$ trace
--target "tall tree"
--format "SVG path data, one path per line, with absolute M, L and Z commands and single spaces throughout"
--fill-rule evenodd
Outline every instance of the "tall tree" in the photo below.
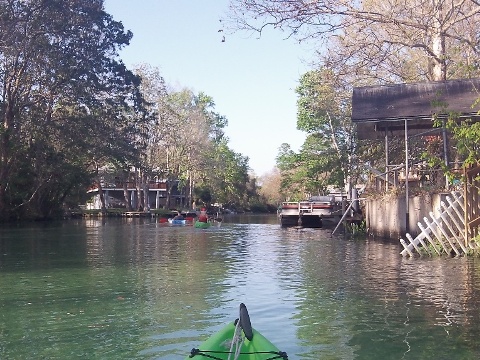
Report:
M 245 206 L 248 201 L 248 192 L 247 185 L 249 182 L 248 167 L 248 158 L 232 150 L 228 145 L 225 139 L 215 148 L 215 158 L 211 159 L 214 166 L 214 170 L 206 180 L 210 185 L 215 195 L 214 201 L 233 207 L 237 206 Z
M 260 177 L 260 185 L 259 194 L 265 199 L 268 204 L 278 205 L 285 200 L 285 196 L 281 189 L 281 174 L 278 168 L 275 168 Z
M 155 125 L 152 129 L 155 139 L 150 145 L 152 149 L 152 164 L 164 173 L 166 179 L 171 184 L 180 180 L 177 186 L 190 190 L 193 186 L 194 177 L 204 162 L 203 152 L 209 152 L 210 144 L 209 136 L 210 128 L 209 120 L 206 116 L 202 105 L 198 103 L 197 97 L 190 89 L 185 89 L 175 92 L 169 92 L 164 96 L 157 97 L 157 112 Z M 168 203 L 170 199 L 170 192 L 167 199 Z M 172 185 L 168 189 L 171 191 Z M 192 191 L 188 191 L 189 196 Z M 186 200 L 190 203 L 191 199 Z
M 280 190 L 286 194 L 285 200 L 290 201 L 306 199 L 305 198 L 307 194 L 304 188 L 304 174 L 300 165 L 300 156 L 292 150 L 289 144 L 283 143 L 280 147 L 276 159 L 276 165 L 280 172 L 281 175 Z
M 79 0 L 5 0 L 0 2 L 0 81 L 2 88 L 0 95 L 0 107 L 2 122 L 0 130 L 0 218 L 9 218 L 14 210 L 33 204 L 41 198 L 51 200 L 45 208 L 57 206 L 75 182 L 82 178 L 87 181 L 86 176 L 79 176 L 74 179 L 64 176 L 65 172 L 87 174 L 88 164 L 108 156 L 125 156 L 130 150 L 132 132 L 136 130 L 128 121 L 125 110 L 139 103 L 141 99 L 137 89 L 138 81 L 117 58 L 118 50 L 129 42 L 132 33 L 125 32 L 121 23 L 114 21 L 110 15 L 104 12 L 102 0 L 83 1 Z M 62 196 L 56 197 L 49 193 L 57 187 L 64 189 Z
M 302 76 L 296 91 L 299 96 L 297 103 L 297 128 L 308 134 L 299 154 L 293 153 L 289 148 L 284 146 L 277 160 L 277 164 L 281 171 L 284 178 L 282 185 L 284 189 L 298 196 L 318 195 L 325 193 L 328 185 L 336 185 L 342 188 L 349 183 L 354 171 L 353 165 L 356 154 L 356 142 L 354 128 L 350 118 L 350 110 L 349 93 L 346 87 L 330 69 L 323 69 L 308 72 Z
M 247 187 L 248 179 L 248 159 L 232 151 L 228 146 L 228 139 L 225 135 L 224 130 L 228 123 L 227 118 L 215 111 L 215 103 L 211 97 L 202 92 L 196 94 L 187 88 L 177 91 L 168 88 L 158 69 L 144 64 L 135 69 L 136 74 L 142 79 L 142 92 L 147 101 L 147 106 L 150 120 L 148 124 L 148 139 L 146 155 L 146 169 L 163 177 L 171 184 L 177 183 L 180 188 L 186 190 L 187 200 L 182 206 L 191 204 L 197 201 L 207 204 L 217 201 L 222 203 L 237 204 L 244 203 L 248 195 Z M 170 204 L 170 192 L 167 197 L 167 208 L 176 204 Z M 169 186 L 169 192 L 174 187 Z
M 168 90 L 165 81 L 158 68 L 152 66 L 146 63 L 135 66 L 134 73 L 141 78 L 140 89 L 145 100 L 145 122 L 142 122 L 142 132 L 145 136 L 139 138 L 144 140 L 140 161 L 134 164 L 130 164 L 128 171 L 135 168 L 137 191 L 137 209 L 147 209 L 149 205 L 148 200 L 148 189 L 150 181 L 153 177 L 161 178 L 165 175 L 166 171 L 162 158 L 164 158 L 164 150 L 162 146 L 159 146 L 164 136 L 164 129 L 159 124 L 159 116 L 162 112 L 162 107 L 164 103 L 164 99 L 168 97 Z M 129 192 L 125 192 L 127 197 Z

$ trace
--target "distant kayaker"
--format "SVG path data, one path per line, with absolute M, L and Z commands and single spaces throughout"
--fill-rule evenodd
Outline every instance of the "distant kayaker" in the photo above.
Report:
M 178 211 L 177 210 L 177 215 L 172 219 L 177 220 L 184 220 L 184 218 L 182 214 Z
M 198 221 L 201 222 L 207 223 L 208 221 L 208 216 L 206 210 L 206 208 L 201 208 L 200 214 L 198 218 Z

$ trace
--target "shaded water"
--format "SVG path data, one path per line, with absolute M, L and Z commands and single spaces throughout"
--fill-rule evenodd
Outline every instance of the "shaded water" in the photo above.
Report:
M 477 258 L 402 259 L 398 242 L 387 242 L 368 239 L 346 239 L 325 229 L 281 229 L 275 217 L 227 217 L 221 227 L 202 230 L 187 226 L 173 226 L 148 219 L 117 219 L 68 221 L 56 224 L 36 224 L 0 228 L 0 359 L 182 359 L 211 334 L 238 316 L 238 306 L 242 301 L 247 305 L 253 326 L 293 359 L 475 359 L 480 357 L 480 315 L 480 264 Z

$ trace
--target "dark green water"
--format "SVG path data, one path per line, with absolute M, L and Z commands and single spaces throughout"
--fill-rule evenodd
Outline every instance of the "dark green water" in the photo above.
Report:
M 173 226 L 148 219 L 77 220 L 54 224 L 39 224 L 0 228 L 0 359 L 183 359 L 207 337 L 237 316 L 240 302 L 247 304 L 253 326 L 289 355 L 289 359 L 480 359 L 480 261 L 472 258 L 402 259 L 399 243 L 359 239 L 345 239 L 324 229 L 282 229 L 274 217 L 230 217 L 218 228 L 196 229 L 191 226 Z

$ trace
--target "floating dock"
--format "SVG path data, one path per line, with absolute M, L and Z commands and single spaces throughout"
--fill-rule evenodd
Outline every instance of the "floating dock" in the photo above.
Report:
M 345 195 L 335 193 L 327 196 L 313 196 L 308 201 L 292 202 L 284 202 L 279 210 L 278 214 L 282 227 L 296 226 L 307 227 L 323 227 L 338 226 L 341 222 L 354 223 L 358 223 L 362 221 L 363 217 L 360 210 L 358 200 L 364 200 L 357 197 L 349 201 Z
M 334 195 L 330 196 L 316 196 L 307 201 L 293 202 L 283 202 L 279 212 L 279 216 L 282 227 L 294 226 L 313 227 L 323 227 L 326 222 L 333 224 L 338 223 L 343 215 L 342 210 L 342 198 L 338 199 Z

